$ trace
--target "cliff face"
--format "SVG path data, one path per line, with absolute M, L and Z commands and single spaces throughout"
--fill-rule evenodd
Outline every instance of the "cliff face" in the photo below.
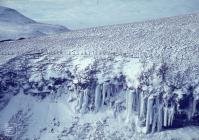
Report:
M 26 95 L 31 95 L 43 99 L 50 95 L 53 95 L 54 100 L 66 93 L 69 98 L 65 101 L 69 104 L 73 103 L 75 105 L 72 108 L 76 113 L 101 112 L 105 109 L 113 110 L 115 118 L 120 113 L 126 114 L 126 122 L 133 122 L 140 131 L 146 133 L 160 131 L 164 129 L 183 127 L 190 124 L 199 125 L 198 119 L 199 107 L 199 92 L 198 90 L 199 86 L 198 79 L 196 79 L 191 82 L 183 83 L 185 79 L 178 73 L 173 77 L 167 72 L 169 68 L 165 63 L 158 66 L 153 65 L 147 68 L 139 62 L 132 59 L 126 59 L 119 58 L 116 62 L 113 58 L 97 61 L 93 59 L 87 64 L 82 64 L 83 59 L 76 65 L 72 65 L 76 63 L 76 59 L 71 61 L 61 60 L 63 62 L 55 61 L 42 54 L 30 54 L 13 59 L 1 68 L 1 110 L 9 101 L 9 99 L 17 94 L 22 93 Z M 128 72 L 133 71 L 131 77 L 128 77 L 127 69 L 113 68 L 116 65 L 125 65 L 128 60 L 134 61 L 134 65 L 126 65 L 129 66 Z M 139 71 L 135 74 L 136 66 Z M 104 64 L 105 61 L 108 64 Z M 172 77 L 172 83 L 170 81 Z
M 63 96 L 64 103 L 68 105 L 74 116 L 81 114 L 84 122 L 89 121 L 89 116 L 86 120 L 86 114 L 92 114 L 94 118 L 98 118 L 98 114 L 106 112 L 108 110 L 112 112 L 112 115 L 106 115 L 113 120 L 121 117 L 126 126 L 131 126 L 136 131 L 147 133 L 161 131 L 167 129 L 183 127 L 189 125 L 199 125 L 199 81 L 198 76 L 199 72 L 198 53 L 199 15 L 190 15 L 131 24 L 106 27 L 102 27 L 76 31 L 55 35 L 13 42 L 5 42 L 0 44 L 1 49 L 0 86 L 1 96 L 0 101 L 1 110 L 5 112 L 6 106 L 9 106 L 10 100 L 19 94 L 28 96 L 31 95 L 43 102 L 46 98 L 50 98 L 51 101 L 60 103 Z M 2 117 L 8 115 L 4 114 Z

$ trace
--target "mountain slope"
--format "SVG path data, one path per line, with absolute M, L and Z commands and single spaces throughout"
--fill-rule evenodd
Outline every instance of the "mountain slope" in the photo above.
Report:
M 62 26 L 47 24 L 45 24 L 39 23 L 26 17 L 18 12 L 16 10 L 5 7 L 0 6 L 0 41 L 7 40 L 14 40 L 22 38 L 27 38 L 45 35 L 48 34 L 59 33 L 69 31 L 68 29 Z
M 169 140 L 176 139 L 185 140 L 190 139 L 198 139 L 199 111 L 199 65 L 198 61 L 199 55 L 199 14 L 192 14 L 190 15 L 180 16 L 130 24 L 100 27 L 74 31 L 53 35 L 10 42 L 6 42 L 0 43 L 0 57 L 1 63 L 0 70 L 1 86 L 0 107 L 1 111 L 0 116 L 0 123 L 2 124 L 1 133 L 14 139 L 34 138 L 39 139 L 141 139 L 153 139 L 155 140 L 160 138 Z M 18 125 L 22 127 L 16 132 L 14 131 Z M 146 135 L 145 133 L 156 133 Z

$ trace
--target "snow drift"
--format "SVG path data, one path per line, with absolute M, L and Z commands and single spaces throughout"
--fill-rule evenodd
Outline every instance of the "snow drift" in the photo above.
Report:
M 21 124 L 28 124 L 17 134 L 8 136 L 15 138 L 42 138 L 46 137 L 55 138 L 67 138 L 71 139 L 80 138 L 88 139 L 90 137 L 98 139 L 108 138 L 113 139 L 117 138 L 116 132 L 119 138 L 134 139 L 138 136 L 137 132 L 144 133 L 150 133 L 193 125 L 199 125 L 199 81 L 198 77 L 199 73 L 198 53 L 199 49 L 199 15 L 197 14 L 188 15 L 123 25 L 108 26 L 68 32 L 57 35 L 46 36 L 42 37 L 11 42 L 6 42 L 0 43 L 1 50 L 0 87 L 0 103 L 2 123 L 10 124 L 14 121 L 13 117 L 18 115 L 35 120 L 37 124 L 32 123 L 29 119 Z M 57 108 L 48 115 L 51 119 L 40 125 L 38 119 L 44 119 L 45 114 L 37 115 L 40 109 L 36 104 L 38 103 L 42 105 L 46 103 L 50 104 L 54 103 L 59 106 L 65 106 L 67 111 L 60 116 L 54 112 Z M 18 97 L 27 98 L 25 102 L 27 107 L 21 107 Z M 187 137 L 174 136 L 170 135 L 168 139 L 176 138 L 181 139 L 186 139 Z M 98 122 L 94 133 L 91 129 L 96 127 L 93 122 L 101 120 L 103 117 L 103 122 Z M 70 128 L 64 128 L 69 125 L 67 120 L 62 118 L 67 118 L 72 123 Z M 198 138 L 198 133 L 194 134 L 188 138 Z M 54 123 L 54 127 L 48 131 L 50 123 Z M 112 128 L 112 130 L 107 130 L 107 134 L 101 130 Z M 7 111 L 12 107 L 15 107 L 12 111 Z M 186 129 L 183 129 L 183 133 L 187 134 Z M 8 132 L 2 131 L 4 135 Z M 77 117 L 74 122 L 73 117 Z

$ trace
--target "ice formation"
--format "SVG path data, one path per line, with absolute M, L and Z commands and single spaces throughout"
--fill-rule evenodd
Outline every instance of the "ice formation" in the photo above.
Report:
M 76 113 L 84 113 L 101 111 L 106 108 L 111 108 L 116 114 L 118 110 L 115 110 L 114 107 L 117 103 L 118 99 L 116 98 L 124 99 L 123 110 L 122 112 L 126 113 L 126 118 L 128 121 L 132 121 L 136 118 L 136 126 L 140 127 L 142 132 L 146 133 L 160 131 L 167 128 L 176 127 L 173 123 L 176 119 L 185 123 L 192 122 L 192 120 L 199 113 L 198 106 L 199 99 L 198 96 L 198 83 L 189 86 L 186 94 L 183 90 L 179 89 L 173 85 L 167 85 L 165 75 L 161 70 L 166 69 L 165 64 L 157 68 L 153 66 L 136 77 L 140 84 L 136 87 L 128 87 L 126 80 L 126 76 L 119 72 L 115 77 L 105 78 L 105 81 L 98 81 L 97 74 L 97 68 L 86 68 L 87 73 L 79 73 L 75 78 L 75 72 L 71 71 L 64 71 L 64 66 L 54 63 L 50 70 L 44 67 L 48 67 L 50 58 L 42 60 L 38 63 L 37 61 L 31 63 L 25 62 L 31 59 L 40 59 L 31 54 L 31 58 L 27 60 L 23 60 L 28 56 L 22 56 L 11 61 L 3 67 L 1 69 L 1 92 L 1 108 L 5 106 L 8 102 L 10 97 L 18 93 L 19 91 L 25 94 L 29 94 L 43 98 L 50 94 L 55 94 L 55 97 L 65 93 L 69 96 L 75 96 L 75 100 L 76 104 L 74 109 Z M 51 71 L 60 71 L 56 77 L 50 77 L 46 76 Z M 183 112 L 188 117 L 187 120 L 181 120 L 176 117 L 180 117 Z M 36 69 L 38 68 L 43 69 L 40 74 Z M 33 73 L 39 74 L 36 79 Z M 167 88 L 173 88 L 168 91 Z M 8 68 L 12 65 L 12 69 Z M 59 75 L 63 75 L 62 79 Z M 22 66 L 19 66 L 20 62 Z M 15 66 L 16 63 L 18 67 Z M 126 60 L 119 60 L 122 61 Z
M 145 133 L 152 133 L 166 129 L 182 127 L 192 124 L 199 125 L 198 119 L 199 115 L 199 81 L 198 77 L 199 73 L 198 52 L 198 48 L 199 14 L 169 18 L 152 21 L 131 24 L 94 28 L 76 31 L 55 35 L 13 42 L 4 42 L 0 44 L 1 49 L 0 86 L 0 110 L 4 109 L 8 105 L 10 99 L 20 93 L 33 96 L 40 99 L 41 101 L 50 96 L 54 102 L 59 102 L 59 97 L 66 96 L 65 102 L 69 105 L 71 110 L 77 114 L 85 115 L 91 113 L 96 114 L 96 118 L 99 113 L 108 110 L 112 110 L 114 118 L 121 118 L 126 120 L 126 125 L 132 125 L 139 131 Z

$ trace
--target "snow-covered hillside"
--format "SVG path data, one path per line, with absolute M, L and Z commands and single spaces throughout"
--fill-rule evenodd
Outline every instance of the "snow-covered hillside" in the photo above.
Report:
M 121 25 L 107 26 L 74 31 L 53 35 L 29 39 L 0 43 L 0 58 L 1 62 L 0 71 L 0 106 L 1 110 L 0 114 L 1 134 L 14 139 L 62 139 L 66 140 L 71 139 L 131 139 L 135 140 L 160 139 L 171 140 L 175 139 L 184 140 L 190 140 L 199 138 L 199 95 L 199 65 L 198 61 L 199 55 L 199 13 L 189 15 Z
M 16 9 L 27 16 L 38 21 L 43 23 L 58 24 L 63 25 L 73 30 L 77 29 L 108 25 L 127 23 L 131 23 L 137 21 L 144 21 L 150 19 L 154 19 L 163 17 L 167 17 L 186 14 L 199 12 L 199 7 L 198 9 L 199 1 L 197 0 L 55 0 L 28 0 L 28 4 L 26 0 L 1 0 L 0 5 Z
M 45 35 L 49 34 L 58 33 L 69 31 L 68 29 L 62 26 L 47 24 L 39 23 L 26 17 L 18 12 L 16 10 L 5 7 L 0 6 L 0 41 L 9 40 L 14 40 L 18 39 L 27 38 Z

